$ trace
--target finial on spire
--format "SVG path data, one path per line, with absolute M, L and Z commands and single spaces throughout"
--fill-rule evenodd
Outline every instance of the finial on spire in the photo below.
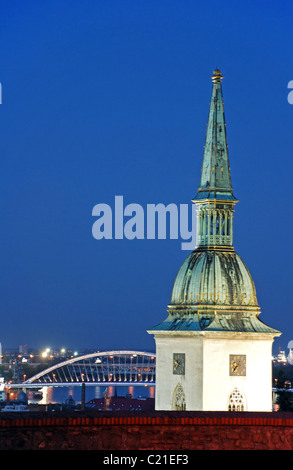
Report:
M 215 82 L 222 82 L 220 81 L 224 78 L 223 77 L 220 70 L 219 69 L 215 69 L 213 72 L 212 81 Z

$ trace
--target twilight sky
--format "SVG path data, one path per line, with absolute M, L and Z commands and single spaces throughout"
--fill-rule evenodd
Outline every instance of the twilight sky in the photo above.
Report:
M 211 89 L 211 76 L 214 68 L 219 67 L 224 75 L 223 89 L 232 180 L 235 196 L 239 198 L 234 219 L 234 246 L 253 276 L 262 313 L 259 319 L 284 333 L 275 343 L 274 349 L 285 348 L 293 337 L 292 276 L 293 256 L 291 245 L 293 239 L 292 184 L 293 161 L 292 152 L 293 106 L 288 103 L 288 82 L 293 79 L 292 47 L 293 43 L 292 2 L 249 0 L 242 1 L 150 0 L 49 0 L 14 0 L 0 4 L 0 80 L 2 87 L 2 103 L 0 107 L 0 136 L 1 280 L 0 284 L 1 342 L 3 348 L 27 344 L 31 347 L 48 347 L 155 350 L 154 340 L 145 330 L 165 319 L 175 277 L 188 252 L 181 249 L 181 240 L 95 240 L 92 235 L 92 209 L 98 202 L 114 207 L 115 196 L 123 196 L 125 204 L 190 204 L 199 183 Z

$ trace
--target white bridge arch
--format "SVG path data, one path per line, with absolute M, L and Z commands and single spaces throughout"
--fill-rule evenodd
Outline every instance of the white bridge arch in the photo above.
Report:
M 95 385 L 139 385 L 150 384 L 155 385 L 155 377 L 156 355 L 152 353 L 137 351 L 103 351 L 76 357 L 54 365 L 46 369 L 26 380 L 21 386 L 35 385 L 40 386 L 50 386 L 82 384 L 83 383 Z

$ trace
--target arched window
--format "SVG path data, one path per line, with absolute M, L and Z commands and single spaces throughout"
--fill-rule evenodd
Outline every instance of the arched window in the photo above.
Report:
M 243 395 L 240 392 L 237 388 L 234 388 L 234 389 L 230 395 L 229 398 L 228 411 L 245 411 L 245 404 Z
M 186 404 L 184 391 L 180 383 L 179 385 L 179 382 L 175 388 L 173 395 L 173 409 L 177 411 L 182 411 L 186 410 Z

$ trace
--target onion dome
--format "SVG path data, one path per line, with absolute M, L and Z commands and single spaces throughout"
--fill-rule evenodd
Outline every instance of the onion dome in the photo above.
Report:
M 182 265 L 176 277 L 173 288 L 170 305 L 177 305 L 183 303 L 201 306 L 205 305 L 208 307 L 212 305 L 218 305 L 230 307 L 235 305 L 240 306 L 246 305 L 258 307 L 254 283 L 249 271 L 242 259 L 236 252 L 206 251 L 200 251 L 194 250 L 187 258 Z

